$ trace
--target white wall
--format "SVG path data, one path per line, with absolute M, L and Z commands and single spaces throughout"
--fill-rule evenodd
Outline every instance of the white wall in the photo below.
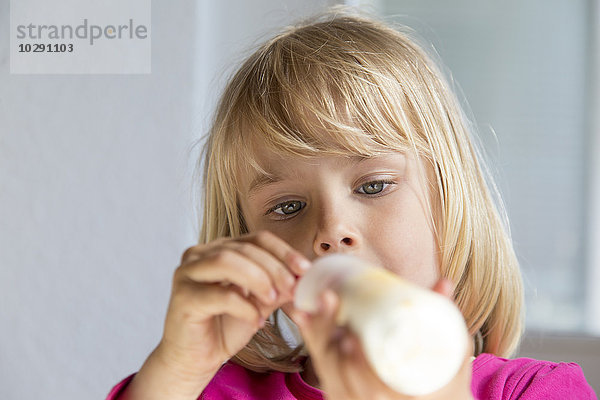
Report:
M 171 276 L 184 249 L 196 242 L 196 224 L 190 192 L 191 170 L 198 148 L 192 146 L 203 130 L 231 63 L 240 59 L 241 50 L 276 27 L 320 9 L 325 0 L 300 2 L 268 0 L 250 1 L 152 2 L 152 75 L 9 75 L 9 0 L 0 1 L 0 399 L 60 399 L 103 398 L 116 382 L 136 370 L 159 340 L 170 289 Z

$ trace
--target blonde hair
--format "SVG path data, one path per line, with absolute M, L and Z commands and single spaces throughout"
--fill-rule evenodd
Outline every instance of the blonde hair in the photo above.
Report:
M 320 154 L 372 156 L 392 151 L 413 152 L 426 161 L 434 180 L 430 183 L 432 220 L 440 250 L 441 275 L 455 283 L 455 300 L 465 318 L 470 334 L 475 337 L 475 353 L 487 352 L 507 357 L 516 349 L 523 329 L 522 286 L 518 263 L 513 249 L 501 202 L 495 203 L 496 188 L 490 179 L 486 185 L 487 172 L 471 137 L 473 129 L 433 57 L 427 54 L 412 36 L 370 18 L 337 12 L 291 27 L 264 44 L 246 60 L 227 85 L 218 105 L 205 149 L 204 172 L 204 208 L 200 244 L 225 236 L 237 237 L 247 231 L 239 205 L 241 181 L 248 171 L 262 169 L 253 159 L 258 144 L 278 153 L 308 157 Z M 300 349 L 291 349 L 282 338 L 276 322 L 259 331 L 248 345 L 234 357 L 234 361 L 256 371 L 298 371 L 297 355 Z

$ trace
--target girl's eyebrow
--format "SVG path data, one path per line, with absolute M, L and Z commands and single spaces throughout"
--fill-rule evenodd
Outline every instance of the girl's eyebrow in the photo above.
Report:
M 248 196 L 251 197 L 258 191 L 264 187 L 277 182 L 281 181 L 283 178 L 280 176 L 272 174 L 259 173 L 252 181 L 249 187 L 248 192 Z
M 255 193 L 265 187 L 278 182 L 282 181 L 285 177 L 272 173 L 258 172 L 257 176 L 253 179 L 249 186 L 248 191 L 248 197 L 253 197 Z M 340 160 L 340 164 L 355 164 L 357 165 L 372 158 L 373 157 L 353 156 L 348 157 Z

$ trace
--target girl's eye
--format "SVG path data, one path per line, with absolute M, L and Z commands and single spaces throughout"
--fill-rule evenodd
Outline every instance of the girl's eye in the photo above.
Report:
M 268 211 L 268 213 L 273 212 L 280 215 L 290 215 L 295 213 L 301 210 L 305 205 L 305 203 L 297 200 L 293 200 L 291 201 L 287 201 L 279 204 L 274 207 Z
M 377 194 L 383 191 L 389 184 L 393 184 L 393 182 L 385 181 L 372 181 L 374 182 L 369 182 L 362 185 L 358 188 L 357 192 L 359 193 L 371 195 L 373 194 Z

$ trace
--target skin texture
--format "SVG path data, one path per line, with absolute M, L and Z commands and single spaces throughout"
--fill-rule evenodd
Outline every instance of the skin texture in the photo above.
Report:
M 243 348 L 272 312 L 281 307 L 299 326 L 311 356 L 302 377 L 310 384 L 325 390 L 328 399 L 404 399 L 408 398 L 392 391 L 377 378 L 367 363 L 356 337 L 350 332 L 333 324 L 333 318 L 340 302 L 333 292 L 324 292 L 319 313 L 309 315 L 294 309 L 292 301 L 296 281 L 311 265 L 310 261 L 322 255 L 337 252 L 350 253 L 384 267 L 417 284 L 451 297 L 451 283 L 439 278 L 439 259 L 438 248 L 428 216 L 426 184 L 419 178 L 419 163 L 413 158 L 397 153 L 374 158 L 324 157 L 312 158 L 280 157 L 272 153 L 258 153 L 257 161 L 269 173 L 269 177 L 245 176 L 246 186 L 240 188 L 242 213 L 250 233 L 239 238 L 225 238 L 187 249 L 174 275 L 172 292 L 162 340 L 124 392 L 124 399 L 196 399 L 223 363 Z M 470 350 L 461 371 L 448 386 L 422 399 L 470 399 Z

